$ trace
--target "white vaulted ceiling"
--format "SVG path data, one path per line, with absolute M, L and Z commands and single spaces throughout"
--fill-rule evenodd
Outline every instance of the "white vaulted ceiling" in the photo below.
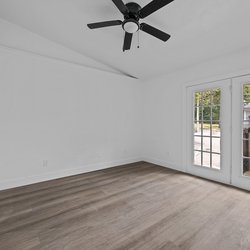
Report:
M 142 79 L 147 79 L 164 74 L 240 50 L 250 46 L 250 0 L 176 0 L 167 6 L 142 21 L 147 23 L 171 34 L 171 39 L 165 43 L 140 31 L 140 49 L 137 49 L 137 35 L 133 40 L 132 49 L 124 53 L 122 49 L 124 31 L 118 26 L 93 30 L 87 28 L 86 23 L 118 19 L 122 20 L 122 16 L 111 0 L 4 0 L 0 0 L 0 18 L 7 20 L 45 38 L 64 46 L 88 58 L 97 64 L 116 72 L 130 75 Z M 146 5 L 150 0 L 136 0 L 142 6 Z

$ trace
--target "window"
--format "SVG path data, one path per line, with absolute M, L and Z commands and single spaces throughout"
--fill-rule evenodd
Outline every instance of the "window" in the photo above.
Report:
M 243 127 L 243 135 L 242 139 L 243 143 L 243 175 L 248 176 L 250 176 L 250 84 L 244 84 L 243 87 Z
M 221 165 L 220 163 L 221 159 L 221 139 L 220 116 L 220 112 L 221 90 L 218 88 L 197 92 L 195 92 L 193 97 L 194 101 L 193 116 L 193 164 L 200 166 L 219 170 Z M 249 155 L 249 163 L 250 161 L 250 153 Z

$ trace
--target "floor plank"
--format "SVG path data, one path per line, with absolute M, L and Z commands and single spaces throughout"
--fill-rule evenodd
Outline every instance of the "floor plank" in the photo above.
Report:
M 250 249 L 250 218 L 249 214 L 250 202 L 249 192 L 240 190 L 144 162 L 127 165 L 93 172 L 8 190 L 0 192 L 0 250 L 56 249 L 117 250 L 135 249 L 144 250 L 184 250 L 192 249 L 197 250 L 224 249 L 231 250 Z

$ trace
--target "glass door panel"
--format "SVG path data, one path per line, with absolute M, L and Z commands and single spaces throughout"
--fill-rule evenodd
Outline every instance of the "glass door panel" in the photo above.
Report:
M 243 146 L 242 155 L 243 158 L 242 167 L 243 172 L 242 173 L 243 175 L 249 177 L 250 175 L 250 135 L 249 137 L 250 131 L 250 84 L 243 84 L 242 89 L 243 90 L 242 101 L 243 116 L 242 127 L 243 131 L 242 138 L 242 142 Z
M 187 90 L 187 103 L 188 101 L 187 121 L 187 171 L 193 174 L 207 178 L 228 183 L 230 182 L 230 161 L 228 160 L 230 157 L 230 136 L 225 136 L 230 133 L 230 126 L 231 118 L 230 113 L 227 108 L 231 109 L 230 103 L 231 97 L 230 89 L 231 85 L 230 79 L 217 82 L 209 83 L 190 87 Z
M 194 118 L 194 125 L 193 142 L 194 155 L 193 164 L 199 166 L 203 167 L 207 167 L 216 169 L 220 169 L 220 140 L 221 136 L 220 127 L 220 114 L 221 92 L 221 88 L 215 88 L 207 90 L 199 91 L 195 91 L 193 95 L 193 102 L 195 105 L 193 110 Z M 200 159 L 197 158 L 200 157 Z
M 250 190 L 250 76 L 246 76 L 233 79 L 232 90 L 232 131 L 233 129 L 232 138 L 232 184 L 246 189 Z

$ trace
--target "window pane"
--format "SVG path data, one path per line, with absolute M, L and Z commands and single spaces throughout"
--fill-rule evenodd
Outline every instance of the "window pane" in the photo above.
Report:
M 212 138 L 212 152 L 216 153 L 220 153 L 220 138 Z
M 203 166 L 206 167 L 210 167 L 210 153 L 207 153 L 203 152 Z
M 250 103 L 250 84 L 245 84 L 243 88 L 243 101 L 246 103 Z
M 211 131 L 210 130 L 211 126 L 209 122 L 208 121 L 204 121 L 203 128 L 203 136 L 211 136 L 211 132 L 210 134 Z
M 194 151 L 194 165 L 202 166 L 201 165 L 201 152 Z
M 246 121 L 250 121 L 250 103 L 244 103 L 243 106 L 243 120 Z
M 195 135 L 200 135 L 201 133 L 201 123 L 199 122 L 195 122 L 194 125 L 194 131 L 193 131 Z
M 210 137 L 203 137 L 203 151 L 209 151 L 210 153 Z
M 195 106 L 201 106 L 201 102 L 202 104 L 201 99 L 201 94 L 202 96 L 201 92 L 196 92 L 194 95 L 194 102 Z
M 243 128 L 250 129 L 250 120 L 248 121 L 243 121 Z
M 201 121 L 202 119 L 202 110 L 203 108 L 199 106 L 197 107 L 195 107 L 194 110 L 194 121 Z
M 220 119 L 220 106 L 216 105 L 218 106 L 213 106 L 212 109 L 212 120 L 215 120 L 219 121 Z
M 221 91 L 218 87 L 218 89 L 215 89 L 214 88 L 213 93 L 212 96 L 213 94 L 212 100 L 213 98 L 213 105 L 220 105 L 221 95 Z
M 211 119 L 211 107 L 209 106 L 207 106 L 203 108 L 203 120 L 205 120 L 210 121 Z
M 243 161 L 243 174 L 249 176 L 250 176 L 250 158 L 244 158 Z
M 247 128 L 243 128 L 243 139 L 249 139 L 249 130 Z
M 246 139 L 244 139 L 243 142 L 243 156 L 248 157 L 250 157 L 250 140 Z
M 243 138 L 249 138 L 250 129 L 250 125 L 249 122 L 243 122 Z
M 212 90 L 209 90 L 202 92 L 202 96 L 203 106 L 209 106 L 211 103 L 211 98 Z
M 201 137 L 194 136 L 194 150 L 201 150 Z
M 217 120 L 216 122 L 212 124 L 212 136 L 216 136 L 220 137 L 221 136 L 220 125 Z
M 212 168 L 216 169 L 220 169 L 220 155 L 216 154 L 212 154 Z

